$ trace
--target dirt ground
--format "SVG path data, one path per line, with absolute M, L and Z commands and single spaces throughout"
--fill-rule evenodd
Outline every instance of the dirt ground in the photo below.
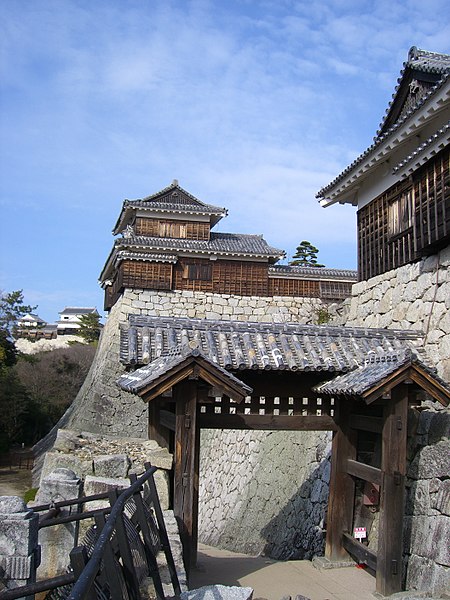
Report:
M 32 472 L 28 469 L 13 467 L 11 469 L 8 467 L 0 467 L 0 496 L 9 496 L 11 495 L 23 497 L 24 493 L 31 488 Z

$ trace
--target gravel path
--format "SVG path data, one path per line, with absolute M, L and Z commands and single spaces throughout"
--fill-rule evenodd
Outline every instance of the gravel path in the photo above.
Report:
M 31 484 L 32 474 L 31 470 L 25 469 L 18 469 L 13 467 L 11 470 L 7 467 L 2 467 L 0 470 L 0 496 L 9 496 L 11 495 L 23 497 L 24 493 L 33 485 Z

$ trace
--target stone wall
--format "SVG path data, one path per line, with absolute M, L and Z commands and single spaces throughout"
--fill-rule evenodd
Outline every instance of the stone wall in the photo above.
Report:
M 450 417 L 449 410 L 435 412 L 426 410 L 416 417 L 417 434 L 411 440 L 409 451 L 410 464 L 408 470 L 404 549 L 407 566 L 406 575 L 406 589 L 427 591 L 437 598 L 450 589 Z
M 327 504 L 330 463 L 331 434 L 320 432 L 271 432 L 203 430 L 201 440 L 199 524 L 199 540 L 208 544 L 253 555 L 264 554 L 277 559 L 309 559 L 316 555 L 323 554 L 324 546 L 323 530 Z
M 352 291 L 352 298 L 345 302 L 340 316 L 333 319 L 332 324 L 375 328 L 414 329 L 423 331 L 425 335 L 424 345 L 429 353 L 434 359 L 440 375 L 449 382 L 450 380 L 450 246 L 438 253 L 413 264 L 407 265 L 354 285 Z

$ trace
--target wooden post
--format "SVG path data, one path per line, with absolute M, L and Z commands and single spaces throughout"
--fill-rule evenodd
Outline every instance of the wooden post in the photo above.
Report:
M 406 468 L 407 428 L 408 394 L 408 384 L 401 384 L 391 390 L 391 399 L 386 401 L 384 409 L 384 421 L 382 433 L 382 478 L 380 506 L 379 539 L 377 557 L 376 591 L 385 596 L 401 591 L 402 585 L 403 520 L 404 516 L 404 496 Z
M 349 556 L 343 546 L 342 537 L 344 532 L 352 533 L 354 505 L 355 485 L 353 478 L 347 472 L 347 459 L 356 459 L 356 452 L 357 432 L 349 427 L 354 401 L 347 399 L 339 399 L 335 408 L 336 412 L 335 421 L 338 428 L 333 434 L 332 449 L 330 482 L 327 521 L 326 542 L 325 556 L 331 561 L 339 561 L 348 560 Z
M 185 567 L 188 574 L 191 568 L 196 564 L 197 548 L 198 515 L 199 457 L 199 429 L 197 423 L 197 381 L 191 379 L 182 381 L 174 387 L 174 393 L 176 405 L 175 457 L 174 478 L 174 513 L 178 523 L 182 542 Z

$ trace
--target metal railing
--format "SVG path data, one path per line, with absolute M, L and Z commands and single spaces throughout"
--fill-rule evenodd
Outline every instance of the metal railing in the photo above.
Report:
M 39 521 L 39 528 L 88 519 L 93 519 L 95 524 L 88 530 L 83 543 L 74 547 L 70 553 L 68 573 L 49 579 L 1 592 L 0 600 L 14 600 L 47 591 L 47 598 L 75 600 L 141 600 L 141 586 L 151 577 L 157 600 L 166 600 L 156 557 L 160 551 L 164 552 L 174 596 L 178 596 L 181 591 L 176 569 L 153 475 L 157 469 L 146 463 L 146 472 L 140 477 L 130 476 L 131 486 L 120 493 L 117 488 L 108 492 L 67 501 L 33 507 L 36 512 L 42 512 Z M 96 510 L 81 512 L 81 507 L 90 501 L 108 499 L 111 506 Z M 76 506 L 78 512 L 59 517 L 61 508 Z

